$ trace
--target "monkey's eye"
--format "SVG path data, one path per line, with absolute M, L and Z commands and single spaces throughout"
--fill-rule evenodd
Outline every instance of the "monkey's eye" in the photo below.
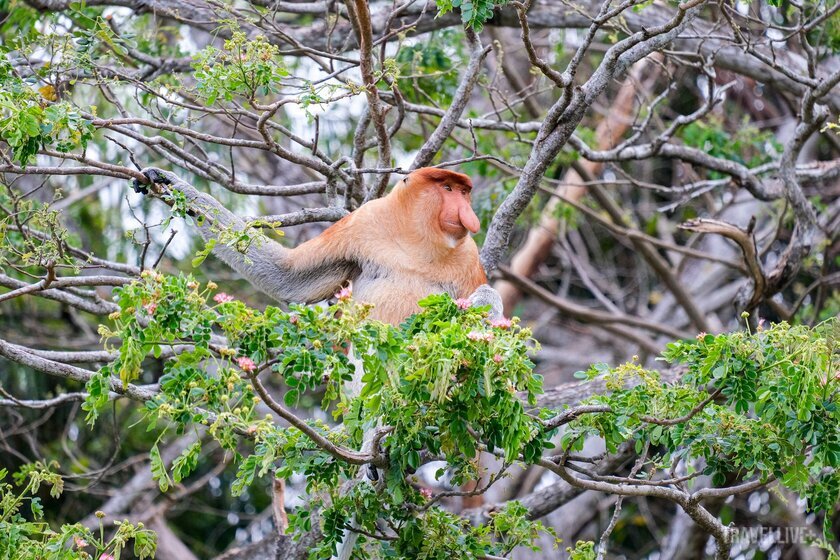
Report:
M 443 186 L 444 190 L 451 192 L 452 190 L 451 186 L 447 185 L 444 184 Z

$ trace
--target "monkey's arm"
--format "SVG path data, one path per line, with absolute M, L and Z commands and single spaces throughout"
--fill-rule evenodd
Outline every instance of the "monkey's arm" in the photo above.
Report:
M 469 296 L 469 300 L 472 307 L 481 307 L 489 305 L 490 307 L 488 319 L 492 321 L 499 320 L 504 318 L 504 313 L 503 302 L 499 293 L 493 287 L 488 284 L 482 284 Z
M 185 196 L 191 215 L 196 214 L 200 217 L 199 231 L 205 241 L 216 240 L 214 253 L 266 294 L 278 300 L 296 302 L 312 302 L 329 298 L 356 272 L 356 265 L 336 252 L 329 244 L 329 236 L 322 241 L 318 237 L 293 250 L 287 249 L 267 237 L 260 235 L 250 244 L 244 253 L 219 241 L 219 234 L 225 231 L 240 232 L 248 228 L 247 224 L 228 210 L 210 195 L 200 192 L 171 172 L 155 168 L 147 168 L 141 171 L 149 180 L 158 196 L 165 194 L 166 190 L 178 191 Z M 134 182 L 134 190 L 146 194 L 150 187 Z

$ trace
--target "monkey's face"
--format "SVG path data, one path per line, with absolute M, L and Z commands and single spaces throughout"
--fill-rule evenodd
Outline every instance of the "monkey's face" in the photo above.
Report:
M 471 207 L 471 198 L 472 182 L 467 175 L 440 168 L 422 168 L 416 170 L 399 182 L 393 192 L 402 200 L 406 210 L 418 232 L 425 234 L 432 233 L 431 242 L 450 248 L 455 248 L 470 232 L 475 233 L 480 230 L 480 222 Z
M 440 199 L 440 209 L 438 217 L 440 227 L 443 232 L 457 240 L 464 238 L 469 232 L 476 233 L 480 230 L 480 223 L 478 218 L 471 207 L 470 187 L 454 182 L 442 182 L 433 186 Z

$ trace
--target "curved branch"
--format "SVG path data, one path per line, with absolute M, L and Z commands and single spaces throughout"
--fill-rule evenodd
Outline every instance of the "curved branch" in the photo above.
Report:
M 753 232 L 744 230 L 736 226 L 719 220 L 707 219 L 696 219 L 685 222 L 677 227 L 681 229 L 704 233 L 717 233 L 732 240 L 740 246 L 745 263 L 753 280 L 753 291 L 745 307 L 748 312 L 755 308 L 765 296 L 767 283 L 759 259 Z
M 293 426 L 301 431 L 317 445 L 337 459 L 356 465 L 370 464 L 380 467 L 386 466 L 387 462 L 383 454 L 374 452 L 369 454 L 355 452 L 332 442 L 284 407 L 271 396 L 256 375 L 250 375 L 249 379 L 256 392 L 269 408 Z M 378 439 L 382 437 L 383 433 Z

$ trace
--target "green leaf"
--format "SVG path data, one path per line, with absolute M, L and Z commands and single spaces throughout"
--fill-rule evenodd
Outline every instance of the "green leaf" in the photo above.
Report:
M 295 407 L 298 403 L 299 399 L 299 393 L 297 389 L 290 389 L 285 393 L 284 398 L 284 402 L 287 406 L 291 407 Z
M 172 470 L 172 477 L 175 483 L 179 483 L 184 479 L 188 477 L 190 473 L 196 469 L 201 449 L 201 440 L 195 442 L 186 449 L 173 461 Z
M 35 520 L 43 518 L 43 514 L 44 510 L 39 497 L 32 497 L 30 500 L 30 509 Z
M 167 492 L 172 482 L 169 476 L 165 465 L 162 460 L 158 446 L 156 443 L 150 451 L 150 463 L 153 480 L 157 481 L 160 489 L 163 493 Z

